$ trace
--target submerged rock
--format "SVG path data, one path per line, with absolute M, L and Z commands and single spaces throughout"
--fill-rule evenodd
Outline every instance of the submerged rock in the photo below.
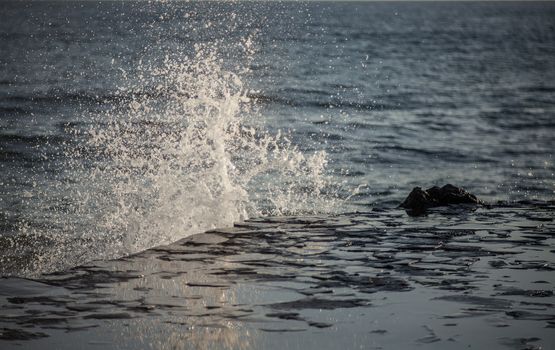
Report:
M 452 204 L 473 204 L 477 205 L 482 203 L 477 197 L 461 188 L 448 184 L 442 187 L 435 186 L 425 190 L 419 187 L 415 187 L 404 201 L 400 205 L 400 207 L 407 209 L 407 212 L 412 215 L 422 215 L 428 208 L 451 205 Z

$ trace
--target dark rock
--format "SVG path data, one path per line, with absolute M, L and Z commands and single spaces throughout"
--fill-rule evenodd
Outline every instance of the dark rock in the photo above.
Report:
M 404 201 L 400 205 L 400 207 L 407 209 L 407 212 L 412 215 L 420 215 L 430 208 L 455 204 L 472 204 L 477 205 L 482 203 L 477 197 L 461 188 L 448 184 L 440 188 L 440 187 L 435 186 L 425 190 L 419 187 L 415 187 Z

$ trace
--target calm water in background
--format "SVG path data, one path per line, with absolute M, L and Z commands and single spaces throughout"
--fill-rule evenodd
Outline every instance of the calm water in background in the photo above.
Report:
M 141 84 L 144 62 L 154 66 L 169 57 L 195 51 L 195 44 L 217 41 L 222 67 L 240 73 L 246 91 L 252 99 L 252 119 L 271 134 L 283 131 L 302 155 L 327 152 L 327 172 L 340 185 L 339 197 L 347 197 L 355 187 L 360 191 L 332 211 L 366 210 L 372 206 L 395 205 L 414 187 L 451 183 L 462 186 L 486 200 L 553 200 L 555 188 L 553 151 L 555 144 L 555 3 L 188 3 L 170 4 L 118 2 L 1 2 L 0 15 L 0 235 L 13 235 L 21 231 L 21 221 L 31 226 L 49 228 L 58 225 L 59 213 L 81 199 L 57 184 L 65 182 L 81 186 L 80 181 L 63 177 L 76 161 L 67 162 L 67 149 L 80 146 L 81 138 L 74 136 L 73 129 L 104 127 L 91 122 L 90 115 L 102 115 L 115 106 L 130 104 L 138 94 L 162 101 L 164 97 L 146 88 L 137 93 L 121 87 Z M 246 191 L 254 195 L 272 181 L 272 172 L 245 186 Z M 98 156 L 81 152 L 78 158 L 82 168 Z M 43 190 L 38 198 L 34 193 L 35 187 Z M 242 49 L 234 44 L 248 42 Z

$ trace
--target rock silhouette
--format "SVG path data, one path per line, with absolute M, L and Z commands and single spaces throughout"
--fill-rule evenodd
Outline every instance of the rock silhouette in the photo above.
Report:
M 448 184 L 442 187 L 435 186 L 425 190 L 419 187 L 415 187 L 406 198 L 399 206 L 400 207 L 405 208 L 410 215 L 422 215 L 428 208 L 444 206 L 455 204 L 473 204 L 477 205 L 482 203 L 477 197 L 461 188 Z

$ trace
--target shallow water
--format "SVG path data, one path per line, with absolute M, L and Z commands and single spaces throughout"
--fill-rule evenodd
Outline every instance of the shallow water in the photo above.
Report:
M 466 188 L 486 201 L 535 199 L 552 200 L 555 186 L 553 165 L 555 96 L 553 3 L 316 3 L 202 2 L 198 3 L 68 2 L 2 2 L 0 29 L 0 229 L 2 250 L 17 250 L 21 258 L 16 264 L 3 255 L 1 274 L 31 275 L 76 265 L 92 259 L 117 257 L 250 217 L 291 214 L 334 213 L 397 205 L 413 186 L 444 185 L 447 181 Z
M 524 204 L 475 209 L 457 208 L 436 210 L 423 217 L 409 217 L 402 211 L 393 209 L 328 216 L 279 217 L 250 220 L 231 228 L 215 230 L 114 261 L 99 261 L 66 271 L 43 276 L 35 281 L 4 277 L 0 284 L 0 344 L 2 348 L 57 349 L 91 348 L 126 349 L 144 348 L 163 349 L 187 348 L 202 349 L 322 349 L 353 348 L 408 349 L 424 347 L 428 349 L 499 348 L 507 349 L 548 348 L 555 342 L 553 304 L 554 237 L 553 204 Z

